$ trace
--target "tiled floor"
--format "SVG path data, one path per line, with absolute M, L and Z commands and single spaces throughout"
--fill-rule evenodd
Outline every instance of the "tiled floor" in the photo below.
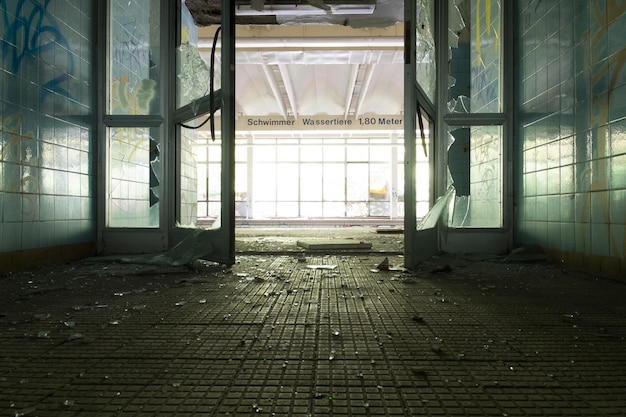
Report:
M 430 260 L 411 273 L 376 271 L 381 254 L 337 255 L 310 254 L 304 259 L 296 253 L 283 255 L 241 255 L 233 268 L 198 263 L 196 270 L 99 262 L 94 260 L 0 277 L 0 416 L 8 416 L 348 416 L 626 416 L 626 285 L 544 264 L 468 260 L 444 256 Z M 401 258 L 392 255 L 391 264 L 401 264 Z

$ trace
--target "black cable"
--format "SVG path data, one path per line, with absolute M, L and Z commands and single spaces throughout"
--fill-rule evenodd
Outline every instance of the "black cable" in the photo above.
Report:
M 424 125 L 422 118 L 422 114 L 421 109 L 419 102 L 417 104 L 417 117 L 419 125 L 422 142 L 422 146 L 426 157 L 428 156 L 427 153 L 426 141 Z
M 215 53 L 219 34 L 222 29 L 220 25 L 216 31 L 213 42 L 211 57 L 210 74 L 210 94 L 209 98 L 210 102 L 211 120 L 211 126 L 210 124 L 211 132 L 211 136 L 213 143 L 215 140 L 215 123 L 213 115 L 214 103 L 215 98 L 214 95 L 214 79 Z
M 181 123 L 180 124 L 181 127 L 189 129 L 198 129 L 202 127 L 210 120 L 211 122 L 211 135 L 212 141 L 215 141 L 215 127 L 214 114 L 217 109 L 214 110 L 215 106 L 214 76 L 215 58 L 215 54 L 217 43 L 221 29 L 221 25 L 216 31 L 214 36 L 211 54 L 210 67 L 210 80 L 209 103 L 210 108 L 209 111 L 210 115 L 202 123 L 197 126 L 192 126 Z

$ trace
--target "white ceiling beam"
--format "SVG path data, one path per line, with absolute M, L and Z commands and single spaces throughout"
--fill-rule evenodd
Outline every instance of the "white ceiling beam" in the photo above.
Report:
M 376 64 L 369 64 L 366 71 L 363 82 L 360 89 L 359 96 L 356 108 L 354 117 L 358 118 L 360 115 L 362 105 L 367 95 L 369 89 L 371 85 L 373 74 L 376 68 Z
M 345 104 L 344 119 L 348 118 L 351 106 L 359 70 L 359 64 L 353 64 L 351 70 L 350 78 L 348 87 L 345 99 Z
M 277 82 L 275 78 L 267 65 L 261 65 L 265 76 L 267 81 L 280 109 L 282 115 L 284 119 L 287 119 L 287 112 L 285 104 Z
M 297 100 L 296 99 L 295 94 L 287 66 L 284 64 L 279 64 L 278 66 L 283 82 L 285 89 L 294 118 L 297 120 L 298 118 Z

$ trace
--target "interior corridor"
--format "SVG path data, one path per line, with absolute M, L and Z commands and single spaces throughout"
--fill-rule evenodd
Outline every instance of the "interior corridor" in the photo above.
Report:
M 241 252 L 233 268 L 199 261 L 191 267 L 139 264 L 93 258 L 65 265 L 15 273 L 3 281 L 0 304 L 0 415 L 31 416 L 374 416 L 605 416 L 626 414 L 625 306 L 626 286 L 622 283 L 564 269 L 544 262 L 542 254 L 526 249 L 507 258 L 439 256 L 428 260 L 409 273 L 394 267 L 403 263 L 398 254 L 386 252 L 377 239 L 398 239 L 361 230 L 363 238 L 373 243 L 371 251 L 326 253 L 296 249 L 288 236 L 279 244 L 265 236 L 239 235 L 239 250 L 252 250 L 250 240 L 264 241 L 283 254 Z M 383 272 L 376 267 L 386 255 L 392 270 Z M 354 230 L 352 238 L 361 239 Z

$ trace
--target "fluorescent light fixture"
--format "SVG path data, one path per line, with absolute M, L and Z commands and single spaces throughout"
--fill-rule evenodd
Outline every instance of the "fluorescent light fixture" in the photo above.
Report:
M 372 15 L 375 9 L 375 4 L 357 5 L 348 5 L 329 5 L 330 11 L 325 10 L 311 5 L 269 5 L 261 11 L 253 9 L 248 5 L 241 5 L 236 7 L 235 14 L 239 16 L 275 16 L 279 15 L 284 16 L 313 15 Z

